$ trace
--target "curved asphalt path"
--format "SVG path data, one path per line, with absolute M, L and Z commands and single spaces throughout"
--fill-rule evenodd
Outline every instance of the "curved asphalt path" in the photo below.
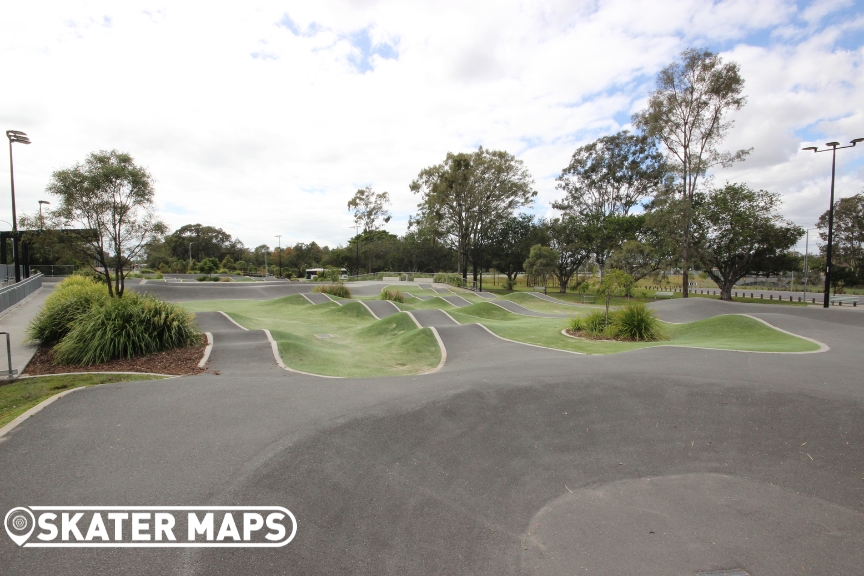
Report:
M 476 325 L 458 326 L 438 309 L 411 312 L 423 326 L 435 326 L 447 348 L 447 363 L 441 372 L 424 376 L 334 380 L 286 372 L 265 361 L 263 341 L 230 341 L 244 331 L 214 315 L 199 315 L 199 322 L 215 335 L 211 366 L 237 366 L 238 371 L 143 383 L 108 384 L 70 394 L 23 423 L 0 443 L 0 504 L 7 509 L 17 505 L 284 505 L 297 517 L 299 529 L 294 542 L 279 549 L 106 550 L 20 549 L 4 538 L 0 546 L 3 574 L 63 573 L 68 574 L 693 574 L 698 571 L 741 568 L 752 574 L 858 574 L 864 562 L 864 388 L 859 377 L 864 316 L 854 312 L 771 306 L 738 305 L 694 299 L 659 302 L 660 314 L 673 322 L 739 310 L 826 343 L 831 350 L 818 354 L 778 355 L 658 347 L 610 356 L 582 356 L 505 342 Z

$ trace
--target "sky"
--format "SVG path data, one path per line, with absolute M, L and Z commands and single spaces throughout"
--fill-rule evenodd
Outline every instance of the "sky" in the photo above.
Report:
M 53 171 L 82 162 L 92 151 L 115 149 L 129 153 L 155 177 L 157 211 L 172 230 L 190 222 L 220 227 L 250 246 L 297 243 L 344 244 L 353 233 L 347 202 L 361 186 L 391 193 L 393 218 L 385 229 L 402 235 L 419 200 L 408 188 L 421 169 L 441 162 L 446 154 L 484 147 L 506 150 L 524 161 L 535 181 L 537 216 L 551 215 L 550 204 L 561 195 L 554 182 L 577 147 L 630 126 L 630 116 L 644 106 L 658 73 L 688 47 L 707 48 L 740 65 L 747 105 L 733 116 L 735 124 L 723 146 L 728 150 L 754 147 L 746 162 L 715 172 L 714 183 L 741 182 L 783 194 L 783 214 L 801 226 L 812 227 L 829 205 L 831 155 L 800 151 L 802 147 L 864 136 L 864 6 L 860 1 L 697 0 L 488 1 L 386 1 L 246 2 L 229 9 L 211 2 L 21 2 L 5 6 L 0 21 L 0 61 L 3 71 L 0 93 L 0 128 L 26 131 L 34 144 L 14 146 L 17 212 L 36 213 Z M 864 143 L 837 153 L 837 198 L 864 191 Z M 8 161 L 0 161 L 0 228 L 7 229 L 11 214 Z

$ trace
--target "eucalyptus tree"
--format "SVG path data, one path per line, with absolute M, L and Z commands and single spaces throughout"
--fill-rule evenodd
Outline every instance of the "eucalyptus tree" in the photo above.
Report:
M 803 229 L 782 217 L 778 210 L 781 202 L 780 194 L 761 190 L 753 190 L 744 184 L 727 183 L 724 187 L 714 190 L 709 193 L 699 192 L 695 195 L 693 205 L 693 245 L 696 261 L 701 264 L 704 271 L 720 287 L 722 300 L 731 300 L 731 290 L 735 283 L 753 269 L 758 262 L 781 256 L 791 249 L 804 234 Z
M 150 242 L 156 241 L 167 229 L 155 214 L 153 178 L 145 168 L 137 166 L 129 154 L 112 150 L 91 153 L 82 164 L 53 172 L 46 191 L 58 198 L 58 207 L 54 212 L 67 228 L 76 228 L 84 230 L 80 235 L 78 245 L 82 246 L 91 260 L 97 262 L 107 281 L 109 296 L 123 297 L 125 263 L 134 260 Z M 113 286 L 111 274 L 113 269 Z
M 565 293 L 572 278 L 592 255 L 591 243 L 585 240 L 591 236 L 585 230 L 591 225 L 583 219 L 573 215 L 565 215 L 560 218 L 555 218 L 545 222 L 550 247 L 557 255 L 554 266 L 553 273 L 559 284 L 559 292 Z
M 557 179 L 557 188 L 566 194 L 561 200 L 553 203 L 553 207 L 570 214 L 577 214 L 593 223 L 593 252 L 602 277 L 606 260 L 612 252 L 633 236 L 633 232 L 640 224 L 632 220 L 631 211 L 638 207 L 643 199 L 653 196 L 662 187 L 667 176 L 666 166 L 662 155 L 658 150 L 653 139 L 645 135 L 636 135 L 622 131 L 578 148 L 574 153 L 569 164 Z
M 524 269 L 524 263 L 530 252 L 531 246 L 545 241 L 544 234 L 531 214 L 520 214 L 505 218 L 493 231 L 489 236 L 487 242 L 490 254 L 490 260 L 495 268 L 506 275 L 507 279 L 505 286 L 509 290 L 514 286 L 518 273 Z
M 834 210 L 833 233 L 833 259 L 837 264 L 847 266 L 860 276 L 864 270 L 864 191 L 854 196 L 840 199 L 835 201 Z M 828 210 L 820 216 L 817 224 L 822 239 L 827 241 L 828 215 Z
M 520 208 L 531 205 L 537 193 L 532 187 L 533 181 L 523 162 L 505 151 L 488 150 L 481 147 L 473 153 L 448 153 L 442 163 L 424 168 L 410 186 L 413 193 L 421 195 L 417 216 L 411 220 L 413 226 L 430 230 L 433 236 L 447 240 L 457 252 L 457 270 L 467 280 L 468 260 L 481 236 L 490 236 L 497 224 Z
M 390 222 L 391 216 L 388 207 L 391 203 L 388 191 L 378 193 L 374 192 L 370 185 L 365 188 L 358 189 L 352 198 L 347 203 L 348 208 L 353 214 L 355 224 L 361 227 L 364 232 L 374 231 L 380 229 L 381 225 Z
M 676 173 L 684 211 L 681 246 L 683 264 L 682 295 L 688 297 L 688 273 L 691 262 L 691 244 L 692 206 L 701 179 L 705 178 L 708 170 L 717 166 L 727 167 L 743 159 L 751 150 L 739 150 L 735 152 L 721 151 L 719 147 L 733 125 L 733 121 L 728 118 L 729 113 L 740 109 L 747 100 L 742 94 L 744 81 L 735 62 L 725 63 L 720 56 L 707 50 L 690 48 L 681 53 L 680 60 L 664 68 L 658 75 L 656 88 L 650 95 L 647 108 L 632 117 L 633 124 L 646 135 L 659 141 L 665 149 L 667 160 Z

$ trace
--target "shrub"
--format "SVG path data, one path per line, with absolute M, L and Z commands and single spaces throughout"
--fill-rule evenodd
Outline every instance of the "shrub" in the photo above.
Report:
M 444 283 L 452 285 L 458 287 L 465 287 L 465 282 L 463 278 L 459 274 L 445 273 L 436 273 L 433 278 L 433 282 L 438 283 Z
M 75 325 L 53 350 L 55 363 L 86 365 L 102 363 L 119 358 L 127 358 L 195 344 L 200 341 L 200 333 L 194 322 L 194 316 L 175 304 L 162 301 L 152 296 L 128 293 L 122 298 L 107 299 L 101 305 L 93 307 L 77 321 Z
M 39 313 L 30 323 L 27 329 L 27 339 L 32 340 L 37 340 L 44 344 L 49 345 L 56 343 L 66 336 L 75 324 L 95 306 L 104 304 L 109 298 L 104 283 L 99 283 L 90 277 L 83 275 L 72 275 L 62 281 L 47 299 L 43 308 Z
M 513 290 L 515 287 L 516 283 L 513 279 L 507 278 L 506 278 L 503 283 L 502 287 L 506 290 Z
M 325 293 L 342 298 L 350 299 L 351 295 L 350 290 L 341 282 L 336 282 L 331 284 L 325 284 L 316 286 L 313 290 L 314 292 Z
M 395 302 L 404 303 L 405 299 L 403 293 L 397 290 L 383 289 L 378 298 L 382 300 L 387 300 Z
M 655 341 L 665 338 L 659 322 L 652 310 L 648 309 L 644 303 L 630 303 L 615 312 L 610 320 L 615 329 L 616 338 L 632 341 Z
M 577 332 L 585 330 L 584 320 L 581 316 L 577 316 L 572 318 L 568 321 L 568 329 L 572 331 L 576 331 Z
M 599 335 L 603 334 L 606 327 L 606 318 L 603 310 L 594 310 L 582 318 L 583 330 L 593 335 Z

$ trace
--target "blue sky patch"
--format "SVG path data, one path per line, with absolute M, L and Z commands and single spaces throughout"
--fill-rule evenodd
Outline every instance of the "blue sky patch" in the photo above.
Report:
M 373 70 L 372 58 L 376 55 L 384 59 L 398 60 L 398 51 L 393 45 L 386 43 L 373 44 L 367 27 L 358 31 L 351 33 L 348 37 L 349 43 L 360 52 L 349 55 L 348 59 L 358 72 L 363 73 Z

